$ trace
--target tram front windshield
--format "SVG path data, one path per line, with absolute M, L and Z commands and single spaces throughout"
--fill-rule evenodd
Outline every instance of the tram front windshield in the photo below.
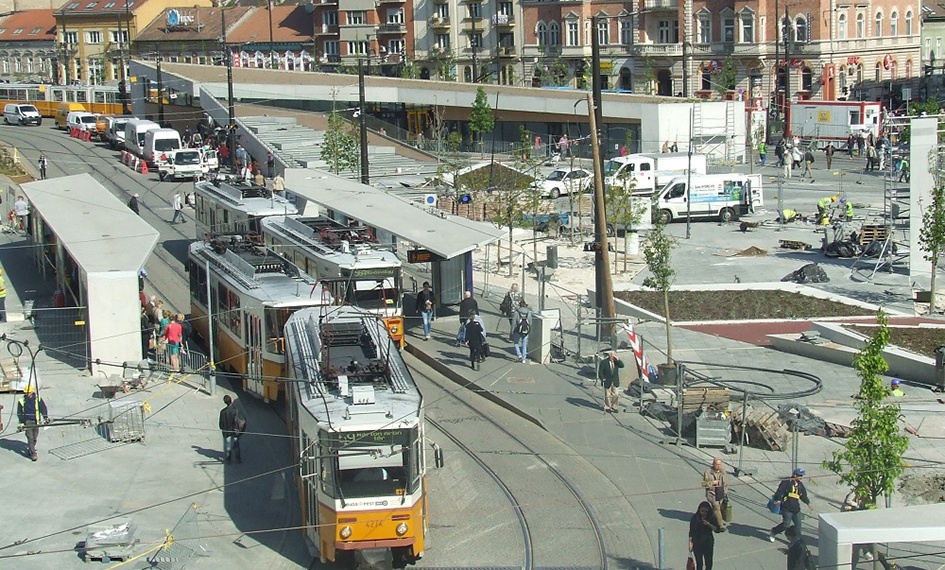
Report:
M 359 280 L 353 282 L 353 287 L 349 288 L 347 301 L 351 304 L 367 310 L 374 310 L 393 309 L 398 305 L 399 291 L 392 278 L 379 279 Z
M 398 446 L 387 446 L 383 448 L 371 449 L 350 448 L 339 452 L 339 460 L 338 482 L 342 496 L 347 499 L 360 497 L 402 495 L 408 483 L 407 471 L 404 465 L 406 451 Z

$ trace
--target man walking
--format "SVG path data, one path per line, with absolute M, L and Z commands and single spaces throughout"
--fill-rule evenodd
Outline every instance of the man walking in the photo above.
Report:
M 29 211 L 29 204 L 22 195 L 18 195 L 14 203 L 14 211 L 18 224 L 20 230 L 26 232 L 29 227 L 28 221 Z
M 432 326 L 432 321 L 434 317 L 434 309 L 435 299 L 434 294 L 428 282 L 424 282 L 422 290 L 418 292 L 415 304 L 415 309 L 422 317 L 424 340 L 429 340 Z
M 478 304 L 476 300 L 472 296 L 472 292 L 467 290 L 464 294 L 464 298 L 461 302 L 459 307 L 460 319 L 460 325 L 456 340 L 458 346 L 459 345 L 465 342 L 465 327 L 471 315 L 475 316 L 479 313 Z
M 514 320 L 516 309 L 523 297 L 520 291 L 517 283 L 513 283 L 500 304 L 500 310 L 508 319 L 510 327 L 510 338 L 512 337 L 516 323 Z
M 620 360 L 615 351 L 610 351 L 605 359 L 600 362 L 598 369 L 598 375 L 602 382 L 604 390 L 604 411 L 608 413 L 613 413 L 618 412 L 619 388 L 620 384 L 619 377 L 619 369 L 624 367 L 624 363 Z
M 38 458 L 36 447 L 40 426 L 48 421 L 48 413 L 46 405 L 39 395 L 32 382 L 24 388 L 24 393 L 17 402 L 17 414 L 20 427 L 26 434 L 29 455 L 31 460 L 35 462 Z
M 759 155 L 760 163 L 761 167 L 766 165 L 766 157 L 767 147 L 765 141 L 761 140 L 758 144 L 758 148 L 757 148 Z
M 273 180 L 272 188 L 273 192 L 281 195 L 285 190 L 285 183 L 283 178 L 281 174 L 277 174 Z
M 713 459 L 711 467 L 705 471 L 703 476 L 702 485 L 706 490 L 706 499 L 710 504 L 719 523 L 720 528 L 719 532 L 724 532 L 727 528 L 722 512 L 722 502 L 727 501 L 729 487 L 727 478 L 724 471 L 722 460 L 718 457 Z
M 267 155 L 267 170 L 269 179 L 273 179 L 275 175 L 275 160 L 273 155 L 270 151 Z
M 220 411 L 219 420 L 219 429 L 221 429 L 224 440 L 224 456 L 227 464 L 231 463 L 232 455 L 235 451 L 236 462 L 241 463 L 240 437 L 246 429 L 246 422 L 241 413 L 238 406 L 229 395 L 224 395 L 224 402 L 227 406 Z
M 830 167 L 831 169 L 833 156 L 836 150 L 836 149 L 832 141 L 830 141 L 824 150 L 826 159 L 826 166 L 829 171 Z
M 804 176 L 805 178 L 809 176 L 813 180 L 813 175 L 811 167 L 815 160 L 812 152 L 809 146 L 805 151 L 804 157 L 805 169 Z
M 172 204 L 174 212 L 173 218 L 170 223 L 172 224 L 176 224 L 179 217 L 181 223 L 187 223 L 183 213 L 183 200 L 180 192 L 176 192 L 172 199 Z
M 523 363 L 527 363 L 527 356 L 528 336 L 530 332 L 530 327 L 533 315 L 525 299 L 523 298 L 519 300 L 519 305 L 514 314 L 516 319 L 514 328 L 512 334 L 512 340 L 517 357 Z
M 782 532 L 787 528 L 793 526 L 798 537 L 802 536 L 802 523 L 803 515 L 800 504 L 802 502 L 812 509 L 807 492 L 802 480 L 805 474 L 804 468 L 797 468 L 793 472 L 791 477 L 782 481 L 774 495 L 776 505 L 781 505 L 782 522 L 770 530 L 769 537 L 769 542 L 775 542 L 775 536 Z
M 131 198 L 127 206 L 136 214 L 140 216 L 139 198 L 139 194 L 135 193 Z
M 48 161 L 44 154 L 41 154 L 38 160 L 38 165 L 41 177 L 41 180 L 45 180 L 47 177 L 47 173 Z

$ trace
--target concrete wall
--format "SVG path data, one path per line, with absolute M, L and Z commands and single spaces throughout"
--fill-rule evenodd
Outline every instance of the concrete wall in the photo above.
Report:
M 935 181 L 930 171 L 930 153 L 936 149 L 937 138 L 938 118 L 915 118 L 911 122 L 910 157 L 910 243 L 909 248 L 910 280 L 927 291 L 931 280 L 931 264 L 924 259 L 925 252 L 919 245 L 919 230 L 922 226 L 922 214 L 931 202 L 931 189 Z M 945 281 L 938 281 L 944 285 Z
M 134 272 L 110 272 L 85 275 L 87 281 L 88 321 L 90 340 L 90 352 L 93 374 L 97 374 L 99 369 L 108 374 L 115 374 L 118 370 L 109 366 L 98 367 L 95 363 L 96 358 L 104 363 L 119 364 L 125 361 L 137 362 L 142 358 L 140 327 L 140 303 L 138 293 L 138 275 Z

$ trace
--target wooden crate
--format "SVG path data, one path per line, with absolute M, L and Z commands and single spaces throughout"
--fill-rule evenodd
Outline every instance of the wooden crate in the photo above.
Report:
M 888 237 L 890 230 L 889 226 L 879 225 L 862 225 L 859 235 L 859 244 L 862 246 L 867 245 L 875 241 L 883 241 Z

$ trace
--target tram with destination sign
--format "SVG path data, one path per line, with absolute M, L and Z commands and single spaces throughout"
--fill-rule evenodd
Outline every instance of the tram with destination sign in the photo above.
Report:
M 379 316 L 348 305 L 327 308 L 299 310 L 288 319 L 285 328 L 289 422 L 300 470 L 296 474 L 306 539 L 323 562 L 332 561 L 349 568 L 403 567 L 420 559 L 424 552 L 428 512 L 425 448 L 425 428 L 422 396 L 396 345 Z
M 225 234 L 253 235 L 260 236 L 262 232 L 260 223 L 263 218 L 274 215 L 293 215 L 298 213 L 295 206 L 283 197 L 264 186 L 259 186 L 227 176 L 219 176 L 212 179 L 197 181 L 194 186 L 196 231 L 196 239 L 203 240 L 213 236 Z
M 284 387 L 285 367 L 284 325 L 295 311 L 309 307 L 325 307 L 331 304 L 331 297 L 328 291 L 284 257 L 239 235 L 215 237 L 211 240 L 194 242 L 190 245 L 187 268 L 190 285 L 192 326 L 211 352 L 216 366 L 242 376 L 244 389 L 268 402 L 277 400 Z
M 328 217 L 271 216 L 263 219 L 260 224 L 265 245 L 284 255 L 310 275 L 320 280 L 332 293 L 337 302 L 353 306 L 381 317 L 391 337 L 402 349 L 404 342 L 402 291 L 402 262 L 394 252 L 380 244 L 369 227 L 356 223 L 344 224 Z
M 9 103 L 28 103 L 34 105 L 42 116 L 50 118 L 55 116 L 60 103 L 81 103 L 86 111 L 94 114 L 107 115 L 121 115 L 123 110 L 117 86 L 95 85 L 68 85 L 24 84 L 0 84 L 0 107 Z

